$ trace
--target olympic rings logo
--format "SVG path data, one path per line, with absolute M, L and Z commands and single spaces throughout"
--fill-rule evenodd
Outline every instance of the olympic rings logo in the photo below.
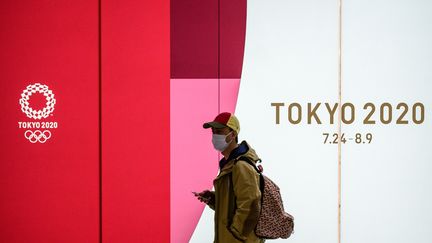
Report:
M 49 89 L 47 85 L 45 85 L 38 83 L 34 83 L 36 84 L 28 85 L 26 88 L 22 93 L 21 96 L 22 98 L 18 101 L 21 105 L 21 110 L 25 113 L 27 117 L 36 119 L 47 118 L 49 114 L 53 112 L 55 103 L 56 103 L 53 92 Z M 45 107 L 41 110 L 34 110 L 29 106 L 29 102 L 30 96 L 36 93 L 36 92 L 41 93 L 46 97 L 46 107 Z
M 26 114 L 27 117 L 35 119 L 39 119 L 46 118 L 54 111 L 54 107 L 56 102 L 53 92 L 49 89 L 47 85 L 42 84 L 38 83 L 34 83 L 27 86 L 25 90 L 21 93 L 21 97 L 19 101 L 21 108 L 22 112 Z M 32 143 L 44 143 L 51 138 L 52 134 L 49 130 L 33 130 L 27 130 L 23 133 L 25 138 Z M 35 110 L 30 106 L 29 101 L 31 96 L 36 93 L 43 94 L 46 99 L 46 105 L 43 109 Z M 20 128 L 26 128 L 24 129 L 34 128 L 39 129 L 40 125 L 42 129 L 47 128 L 57 128 L 57 122 L 50 122 L 56 126 L 54 127 L 48 127 L 49 122 L 42 122 L 37 121 L 33 122 L 18 122 Z M 24 124 L 24 126 L 21 125 Z
M 44 130 L 43 132 L 39 130 L 34 131 L 28 130 L 24 133 L 24 136 L 32 143 L 40 142 L 41 143 L 45 143 L 51 136 L 51 132 L 47 130 Z

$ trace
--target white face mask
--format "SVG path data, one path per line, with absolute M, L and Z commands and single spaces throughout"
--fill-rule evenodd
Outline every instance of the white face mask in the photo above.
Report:
M 226 141 L 226 138 L 232 131 L 231 132 L 225 135 L 223 134 L 212 134 L 212 142 L 215 149 L 221 152 L 225 150 L 232 141 L 231 140 L 228 144 Z

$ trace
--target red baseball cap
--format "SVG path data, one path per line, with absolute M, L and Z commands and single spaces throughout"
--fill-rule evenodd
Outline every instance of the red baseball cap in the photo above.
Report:
M 235 131 L 237 135 L 238 133 L 239 135 L 240 127 L 239 122 L 237 118 L 231 113 L 227 112 L 223 112 L 218 115 L 217 115 L 213 121 L 204 123 L 202 127 L 206 129 L 211 127 L 214 128 L 221 128 L 228 127 Z

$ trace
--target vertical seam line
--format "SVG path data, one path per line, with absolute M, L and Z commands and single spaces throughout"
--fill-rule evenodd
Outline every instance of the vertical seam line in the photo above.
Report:
M 220 113 L 220 0 L 218 0 L 218 58 L 217 56 L 218 62 L 218 96 L 218 113 Z
M 217 65 L 218 86 L 218 115 L 220 112 L 220 93 L 221 95 L 220 88 L 220 0 L 218 0 L 218 5 L 217 9 L 218 9 L 217 17 L 218 23 L 217 22 L 218 34 L 217 32 L 218 38 L 217 57 L 218 64 Z M 218 161 L 220 161 L 220 153 L 218 153 Z
M 102 21 L 101 10 L 101 1 L 103 0 L 98 0 L 98 45 L 99 71 L 99 108 L 99 163 L 99 242 L 102 243 L 102 235 L 103 237 L 102 230 L 102 33 L 101 35 L 102 30 L 102 26 L 101 19 Z
M 341 185 L 342 183 L 341 178 L 342 174 L 341 173 L 342 162 L 341 161 L 341 123 L 342 89 L 342 0 L 338 0 L 338 58 L 338 104 L 339 102 L 338 109 L 338 243 L 341 243 Z

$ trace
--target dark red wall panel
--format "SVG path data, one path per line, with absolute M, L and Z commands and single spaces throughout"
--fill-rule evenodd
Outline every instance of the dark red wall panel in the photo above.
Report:
M 31 1 L 0 1 L 0 87 L 1 97 L 0 108 L 2 112 L 0 119 L 0 242 L 98 242 L 99 234 L 99 177 L 98 92 L 98 2 L 93 0 L 55 1 Z M 52 91 L 56 100 L 53 112 L 46 118 L 39 120 L 27 117 L 21 110 L 19 102 L 22 92 L 27 86 L 34 83 L 40 83 L 48 86 Z M 36 131 L 36 128 L 27 129 L 19 128 L 18 122 L 57 122 L 58 127 L 50 129 L 51 137 L 44 143 L 32 143 L 23 136 L 26 130 Z M 36 109 L 45 107 L 43 94 L 35 93 L 30 97 L 30 106 Z
M 246 26 L 247 0 L 219 0 L 220 10 L 220 57 L 220 78 L 240 78 L 243 64 Z
M 198 0 L 171 0 L 171 78 L 218 78 L 218 0 L 210 0 L 206 1 Z
M 242 70 L 246 24 L 246 0 L 209 0 L 205 1 L 199 0 L 171 0 L 171 78 L 240 78 Z

